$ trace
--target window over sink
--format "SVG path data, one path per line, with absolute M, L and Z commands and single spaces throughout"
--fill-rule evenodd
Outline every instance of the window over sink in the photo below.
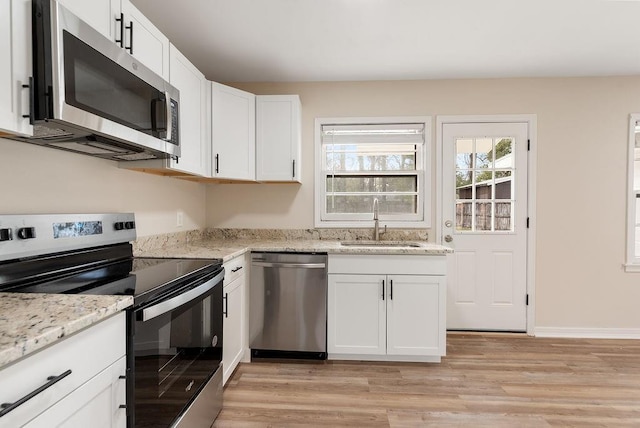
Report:
M 427 117 L 389 117 L 385 118 L 316 118 L 315 165 L 315 227 L 373 227 L 374 200 L 378 200 L 379 223 L 390 227 L 428 227 L 430 223 L 430 206 L 431 182 L 428 168 L 430 155 L 431 119 Z

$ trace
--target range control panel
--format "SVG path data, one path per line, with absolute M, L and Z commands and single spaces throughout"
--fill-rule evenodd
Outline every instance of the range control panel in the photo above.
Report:
M 0 215 L 0 261 L 34 256 L 39 255 L 112 244 L 130 242 L 136 240 L 136 230 L 135 217 L 133 213 L 113 213 L 111 214 L 56 214 L 34 215 Z

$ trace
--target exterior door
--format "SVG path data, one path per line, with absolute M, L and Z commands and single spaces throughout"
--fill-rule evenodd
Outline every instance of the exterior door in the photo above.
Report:
M 448 256 L 447 326 L 449 330 L 526 331 L 527 213 L 527 177 L 528 125 L 524 123 L 444 123 L 442 130 L 442 145 L 443 163 L 442 244 L 454 247 L 455 253 Z

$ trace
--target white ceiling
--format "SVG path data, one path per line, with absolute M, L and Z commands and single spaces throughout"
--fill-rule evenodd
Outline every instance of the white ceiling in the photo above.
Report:
M 209 79 L 225 82 L 323 81 L 568 76 L 640 75 L 640 0 L 131 0 Z

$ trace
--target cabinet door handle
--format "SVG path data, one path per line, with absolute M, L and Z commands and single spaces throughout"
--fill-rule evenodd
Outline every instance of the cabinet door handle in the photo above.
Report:
M 228 319 L 228 293 L 225 293 L 224 300 L 224 308 L 223 313 L 226 319 L 227 317 Z
M 116 22 L 120 22 L 120 38 L 115 40 L 116 43 L 119 43 L 121 48 L 124 48 L 124 14 L 122 13 L 121 12 L 119 18 L 116 18 Z
M 31 76 L 28 84 L 22 84 L 22 88 L 29 88 L 29 113 L 21 116 L 24 118 L 29 118 L 29 124 L 32 125 L 34 124 L 35 114 L 35 93 L 34 88 L 33 77 Z
M 295 165 L 296 163 L 295 159 L 293 160 L 292 161 L 292 178 L 295 178 L 296 174 L 295 175 L 296 171 Z
M 390 280 L 390 300 L 393 300 L 393 280 Z
M 1 417 L 12 411 L 44 391 L 72 373 L 70 369 L 57 376 L 49 376 L 47 379 L 48 382 L 34 390 L 20 399 L 12 403 L 4 403 L 0 404 L 0 417 Z
M 382 280 L 382 299 L 384 302 L 385 298 L 385 280 Z
M 232 273 L 234 273 L 242 269 L 243 267 L 244 266 L 239 266 L 231 270 Z
M 216 154 L 215 159 L 215 173 L 218 174 L 219 172 L 219 154 Z
M 125 50 L 129 50 L 129 52 L 132 56 L 133 54 L 133 21 L 130 21 L 130 22 L 129 26 L 125 26 L 126 29 L 130 31 L 129 43 L 129 47 L 125 46 Z

